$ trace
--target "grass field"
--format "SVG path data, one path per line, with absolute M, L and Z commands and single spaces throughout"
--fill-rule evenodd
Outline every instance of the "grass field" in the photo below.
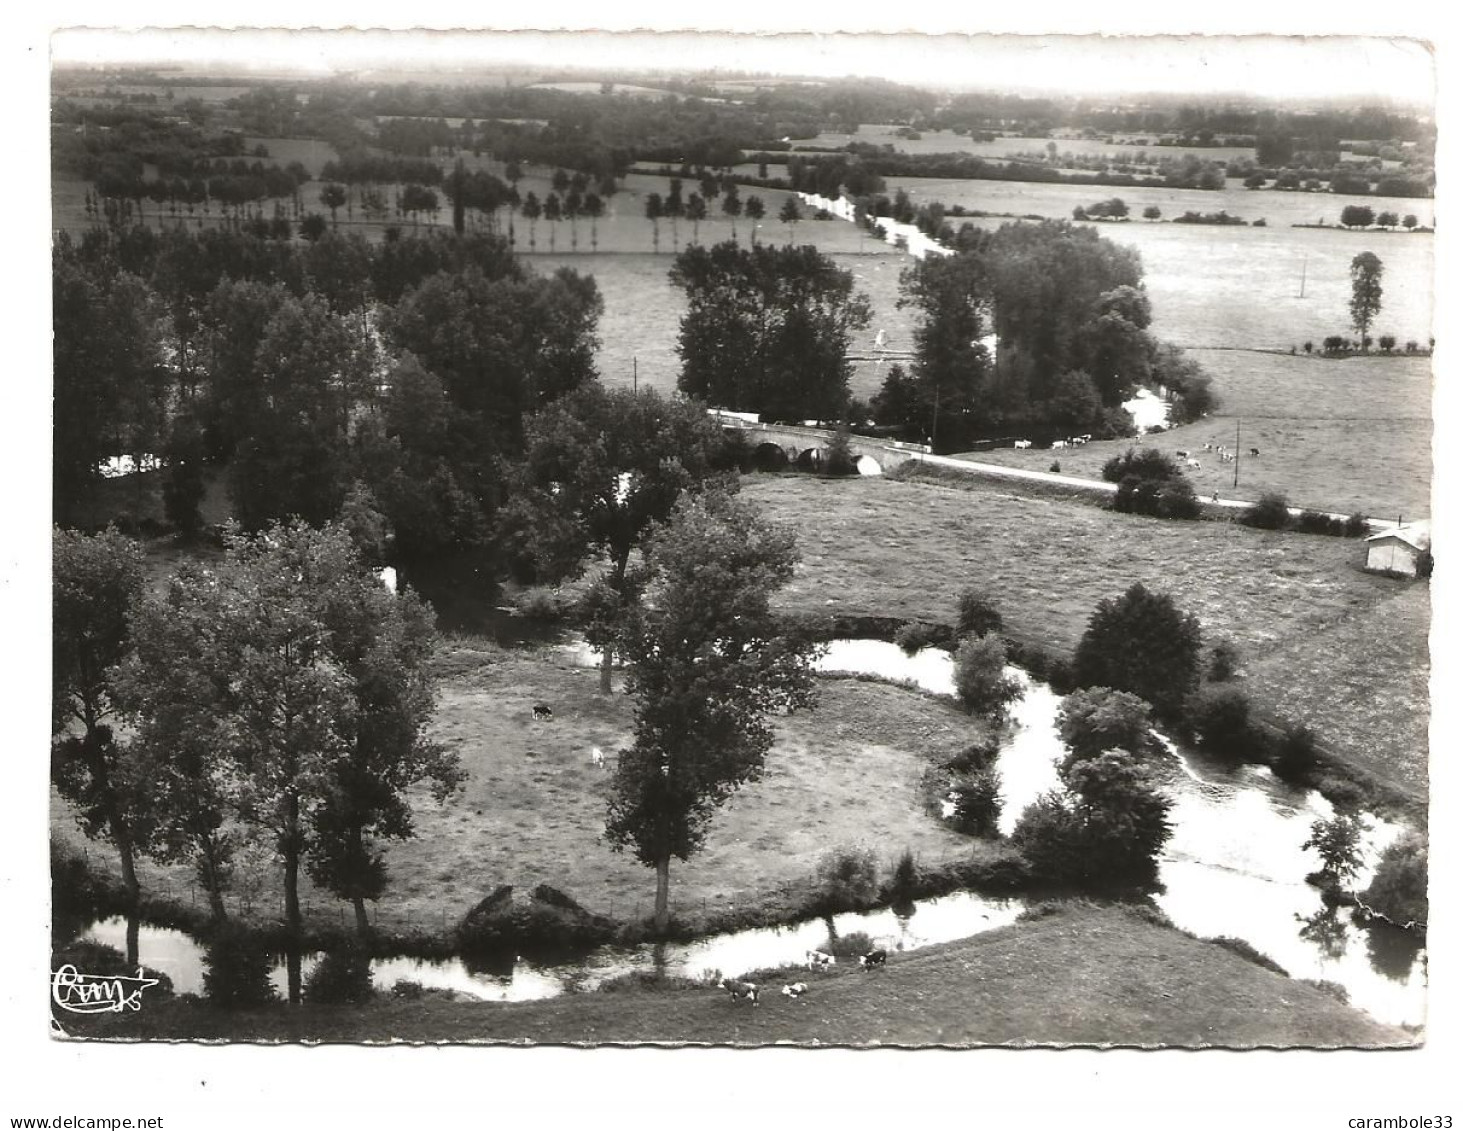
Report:
M 1203 466 L 1186 472 L 1201 497 L 1218 492 L 1224 498 L 1257 499 L 1264 491 L 1280 491 L 1295 505 L 1395 519 L 1399 513 L 1412 519 L 1430 514 L 1432 468 L 1431 359 L 1364 357 L 1330 360 L 1251 351 L 1193 351 L 1191 355 L 1213 374 L 1222 403 L 1218 412 L 1198 422 L 1135 440 L 1099 442 L 1061 451 L 1000 449 L 970 454 L 971 459 L 1045 471 L 1055 458 L 1065 473 L 1099 479 L 1104 461 L 1130 447 L 1152 447 L 1169 454 L 1188 449 Z M 1221 464 L 1215 454 L 1202 451 L 1206 442 L 1235 449 L 1236 422 L 1240 430 L 1240 486 L 1234 486 L 1234 464 Z M 1259 459 L 1248 456 L 1251 447 L 1261 450 Z
M 962 941 L 892 956 L 885 970 L 867 974 L 850 966 L 816 978 L 802 1000 L 784 999 L 774 987 L 808 973 L 764 979 L 769 990 L 756 1008 L 732 1001 L 723 991 L 694 986 L 573 995 L 542 1002 L 507 1004 L 453 1002 L 430 997 L 414 1001 L 384 1001 L 364 1007 L 310 1006 L 227 1011 L 189 1002 L 151 1002 L 141 1012 L 64 1018 L 68 1031 L 81 1036 L 329 1042 L 372 1040 L 586 1044 L 672 1042 L 749 1045 L 1068 1045 L 1272 1047 L 1396 1047 L 1417 1043 L 1411 1034 L 1372 1021 L 1309 985 L 1286 978 L 1216 946 L 1116 909 L 1077 905 L 1036 921 L 1015 924 Z
M 1098 601 L 1120 594 L 1136 581 L 1169 594 L 1201 623 L 1206 643 L 1229 640 L 1238 650 L 1246 690 L 1257 706 L 1282 717 L 1309 720 L 1325 744 L 1388 781 L 1413 789 L 1426 778 L 1427 724 L 1425 675 L 1415 665 L 1426 652 L 1426 619 L 1418 607 L 1420 588 L 1362 572 L 1362 545 L 1355 540 L 1260 531 L 1222 522 L 1176 522 L 1122 515 L 1079 503 L 1025 496 L 983 485 L 970 489 L 884 479 L 833 481 L 789 476 L 753 478 L 744 494 L 797 531 L 804 565 L 782 599 L 789 609 L 952 621 L 960 591 L 973 586 L 989 591 L 1014 632 L 1063 650 L 1074 649 Z M 1352 699 L 1341 711 L 1331 670 L 1351 672 Z M 1387 634 L 1387 647 L 1361 652 L 1377 634 Z
M 391 891 L 380 907 L 382 926 L 451 927 L 476 903 L 504 882 L 526 890 L 543 881 L 564 890 L 593 910 L 627 920 L 650 913 L 654 874 L 602 841 L 609 773 L 592 765 L 589 752 L 596 744 L 612 755 L 631 740 L 633 703 L 625 695 L 599 696 L 597 671 L 573 665 L 567 657 L 510 651 L 459 641 L 441 656 L 442 684 L 432 735 L 458 754 L 469 776 L 465 788 L 440 807 L 424 791 L 415 799 L 416 840 L 390 847 Z M 838 845 L 875 845 L 885 869 L 908 847 L 930 864 L 991 849 L 951 832 L 925 811 L 919 783 L 930 753 L 957 751 L 985 733 L 984 724 L 947 704 L 899 687 L 831 677 L 820 681 L 821 702 L 814 710 L 777 721 L 777 740 L 761 780 L 743 788 L 716 819 L 703 852 L 672 869 L 672 913 L 693 924 L 735 906 L 740 910 L 795 907 L 823 854 Z M 342 904 L 304 884 L 306 919 L 318 925 L 340 922 Z M 144 887 L 187 897 L 188 871 L 145 866 Z M 64 803 L 53 798 L 52 827 L 75 845 L 81 840 Z M 272 873 L 260 903 L 266 915 L 278 908 L 277 878 Z M 534 721 L 531 706 L 541 700 L 555 707 L 551 722 Z M 91 858 L 114 870 L 113 854 L 93 846 Z

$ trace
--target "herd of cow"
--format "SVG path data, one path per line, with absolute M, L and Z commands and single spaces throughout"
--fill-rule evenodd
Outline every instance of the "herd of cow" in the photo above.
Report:
M 1080 435 L 1052 441 L 1050 445 L 1050 449 L 1062 449 L 1082 446 L 1091 441 L 1091 434 Z M 1013 444 L 1014 449 L 1023 450 L 1032 448 L 1033 442 L 1028 439 L 1017 439 Z
M 716 987 L 728 992 L 733 1001 L 748 1001 L 755 1006 L 758 1002 L 760 987 L 754 983 L 723 978 Z M 827 970 L 836 965 L 837 960 L 834 955 L 818 950 L 811 950 L 806 953 L 806 962 L 809 970 Z M 887 961 L 887 951 L 879 947 L 858 957 L 858 965 L 867 971 L 884 967 Z M 781 990 L 782 995 L 792 1000 L 799 1000 L 809 991 L 807 982 L 786 983 Z

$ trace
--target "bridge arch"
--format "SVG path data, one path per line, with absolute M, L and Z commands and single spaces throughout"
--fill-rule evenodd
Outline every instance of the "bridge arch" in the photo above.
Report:
M 771 441 L 766 441 L 756 446 L 751 453 L 751 461 L 753 468 L 759 471 L 776 471 L 785 470 L 791 462 L 788 451 L 778 444 Z

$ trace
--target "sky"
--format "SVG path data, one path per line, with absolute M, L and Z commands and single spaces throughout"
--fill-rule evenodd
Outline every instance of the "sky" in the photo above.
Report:
M 364 31 L 226 30 L 193 28 L 147 29 L 125 32 L 78 28 L 59 32 L 50 40 L 53 65 L 154 62 L 206 63 L 317 74 L 374 69 L 393 64 L 411 69 L 511 62 L 553 67 L 688 70 L 722 69 L 829 76 L 862 75 L 927 86 L 1104 93 L 1145 92 L 1240 92 L 1272 97 L 1353 96 L 1429 106 L 1434 102 L 1434 66 L 1428 46 L 1414 39 L 1343 36 L 1158 36 L 876 35 L 830 34 L 722 35 L 703 33 Z

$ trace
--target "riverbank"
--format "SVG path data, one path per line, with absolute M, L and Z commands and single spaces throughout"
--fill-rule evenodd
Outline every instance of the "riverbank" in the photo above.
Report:
M 64 1018 L 68 1033 L 85 1038 L 316 1042 L 398 1041 L 578 1044 L 663 1043 L 846 1045 L 1098 1045 L 1208 1047 L 1405 1047 L 1418 1042 L 1411 1033 L 1372 1021 L 1314 986 L 1285 978 L 1213 943 L 1198 941 L 1137 912 L 1074 903 L 1049 915 L 967 939 L 890 957 L 887 969 L 865 973 L 851 964 L 815 978 L 803 970 L 775 972 L 755 1009 L 708 986 L 644 983 L 595 994 L 572 994 L 546 1001 L 506 1004 L 456 1001 L 430 994 L 414 1000 L 383 999 L 364 1006 L 279 1006 L 228 1012 L 195 1000 L 155 1000 L 136 1013 Z M 794 979 L 810 982 L 810 992 L 798 1001 L 780 995 L 779 986 Z
M 747 497 L 798 531 L 804 564 L 780 600 L 787 611 L 805 615 L 868 615 L 948 624 L 965 587 L 983 588 L 1004 614 L 1008 636 L 1055 654 L 1071 655 L 1099 601 L 1122 594 L 1135 580 L 1172 596 L 1181 608 L 1199 618 L 1207 646 L 1226 640 L 1239 652 L 1238 685 L 1265 716 L 1312 727 L 1324 747 L 1352 766 L 1385 806 L 1424 824 L 1427 792 L 1427 589 L 1362 572 L 1354 540 L 1256 530 L 1236 524 L 1162 521 L 994 487 L 974 490 L 884 477 L 833 482 L 790 476 L 754 478 L 743 488 Z

